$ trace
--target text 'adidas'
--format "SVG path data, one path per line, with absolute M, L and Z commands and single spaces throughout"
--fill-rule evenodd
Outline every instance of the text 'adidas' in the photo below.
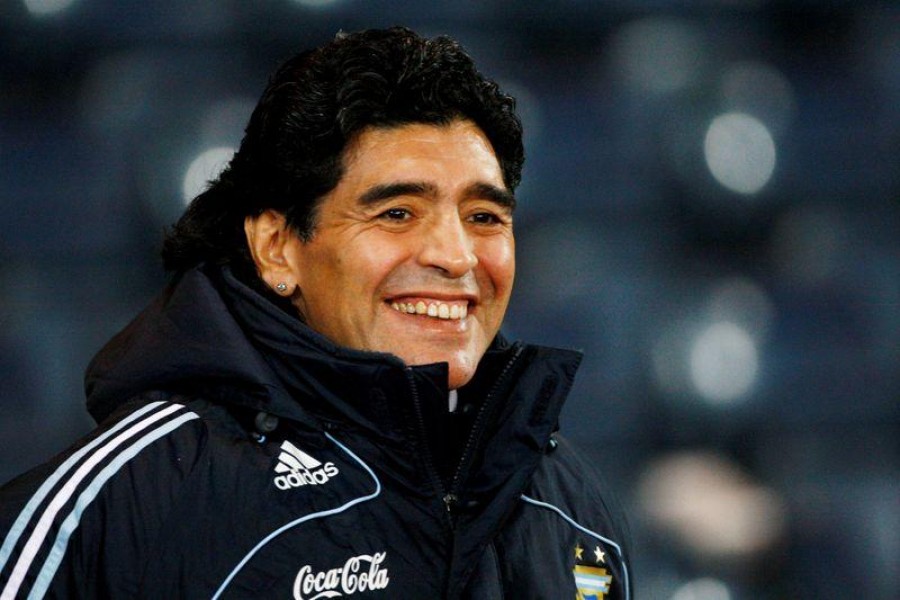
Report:
M 274 479 L 275 486 L 281 490 L 301 487 L 307 485 L 319 485 L 324 484 L 339 473 L 338 468 L 331 462 L 322 463 L 299 449 L 289 441 L 285 441 L 280 445 L 281 452 L 274 470 L 279 474 Z

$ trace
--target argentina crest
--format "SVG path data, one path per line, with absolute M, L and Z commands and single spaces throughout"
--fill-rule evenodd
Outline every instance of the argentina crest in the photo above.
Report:
M 607 554 L 599 544 L 583 544 L 579 541 L 575 544 L 574 553 L 575 562 L 573 572 L 577 592 L 575 600 L 603 600 L 608 598 L 612 584 L 612 576 L 606 564 Z

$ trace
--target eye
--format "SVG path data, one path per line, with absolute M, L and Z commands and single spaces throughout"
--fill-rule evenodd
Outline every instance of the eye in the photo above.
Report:
M 483 225 L 492 225 L 501 223 L 504 221 L 497 215 L 490 212 L 479 212 L 471 215 L 469 219 L 472 223 Z
M 379 214 L 378 217 L 382 219 L 393 221 L 403 221 L 411 218 L 412 214 L 408 209 L 402 208 L 390 208 Z

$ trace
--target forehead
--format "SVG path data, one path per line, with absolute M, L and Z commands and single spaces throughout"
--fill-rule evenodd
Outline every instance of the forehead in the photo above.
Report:
M 363 184 L 372 180 L 394 179 L 403 180 L 442 179 L 446 182 L 457 180 L 469 184 L 478 181 L 504 188 L 500 166 L 490 141 L 480 128 L 471 121 L 457 120 L 445 125 L 414 123 L 391 127 L 371 127 L 363 130 L 349 142 L 344 155 L 344 176 L 341 182 Z

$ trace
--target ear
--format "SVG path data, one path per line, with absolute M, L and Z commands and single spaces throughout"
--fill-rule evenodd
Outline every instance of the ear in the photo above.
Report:
M 284 215 L 276 211 L 269 209 L 255 217 L 250 216 L 245 219 L 244 228 L 249 250 L 261 279 L 276 293 L 285 297 L 292 297 L 299 284 L 299 272 L 289 259 L 290 253 L 288 249 L 291 245 L 301 243 L 298 237 L 288 225 Z

